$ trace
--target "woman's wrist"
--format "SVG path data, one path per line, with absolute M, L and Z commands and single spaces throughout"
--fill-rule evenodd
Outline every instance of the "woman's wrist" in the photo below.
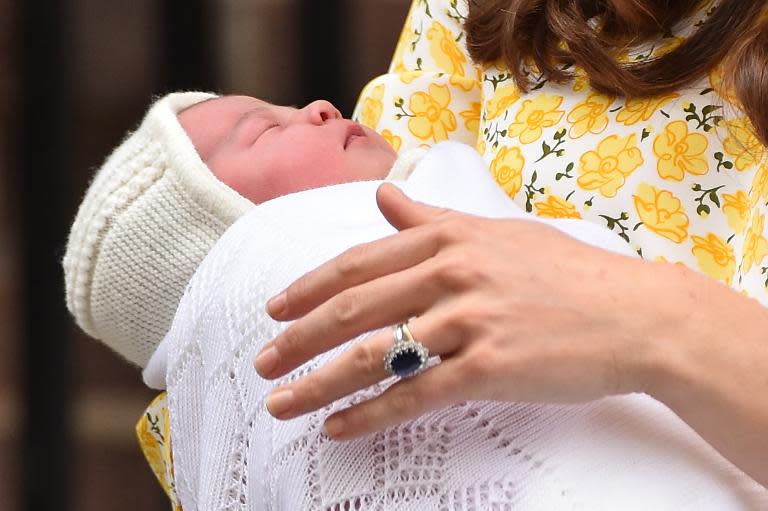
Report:
M 664 402 L 675 401 L 677 395 L 689 395 L 688 389 L 695 384 L 701 369 L 701 352 L 714 348 L 719 339 L 706 340 L 715 333 L 715 328 L 721 326 L 715 318 L 718 314 L 723 293 L 733 293 L 733 291 L 701 274 L 679 264 L 657 263 L 635 260 L 635 266 L 641 266 L 642 270 L 637 268 L 633 286 L 636 317 L 635 323 L 641 328 L 635 334 L 639 348 L 636 352 L 640 355 L 628 361 L 629 372 L 633 375 L 636 388 Z
M 690 289 L 696 285 L 692 282 L 698 275 L 682 266 L 627 258 L 621 258 L 625 264 L 620 269 L 623 282 L 622 324 L 625 329 L 621 357 L 624 386 L 621 392 L 642 392 L 658 398 L 669 388 L 677 388 L 676 382 L 685 379 L 688 370 L 686 364 L 686 344 L 682 339 L 688 337 L 694 313 Z
M 657 275 L 648 280 L 651 286 L 658 286 L 659 293 L 650 296 L 646 313 L 658 315 L 659 321 L 646 340 L 647 346 L 642 357 L 629 361 L 629 370 L 635 379 L 637 389 L 664 403 L 725 457 L 762 484 L 768 484 L 768 470 L 763 461 L 768 455 L 768 444 L 763 433 L 768 429 L 768 353 L 768 310 L 759 303 L 710 278 L 679 265 L 654 265 Z
M 634 363 L 634 367 L 641 390 L 667 403 L 688 401 L 692 389 L 699 389 L 708 385 L 717 385 L 721 375 L 747 370 L 755 350 L 768 344 L 768 310 L 757 302 L 706 276 L 681 265 L 652 263 L 653 276 L 645 281 L 657 290 L 648 295 L 646 313 L 654 321 L 646 328 L 644 357 Z

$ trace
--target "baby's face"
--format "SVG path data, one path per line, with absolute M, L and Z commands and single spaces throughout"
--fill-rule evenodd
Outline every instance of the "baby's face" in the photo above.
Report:
M 201 157 L 216 177 L 254 203 L 258 203 L 290 193 L 323 186 L 354 181 L 382 179 L 387 175 L 396 158 L 396 152 L 378 133 L 344 118 L 328 101 L 316 101 L 301 109 L 274 105 L 248 96 L 225 96 L 197 104 L 181 112 L 178 117 Z

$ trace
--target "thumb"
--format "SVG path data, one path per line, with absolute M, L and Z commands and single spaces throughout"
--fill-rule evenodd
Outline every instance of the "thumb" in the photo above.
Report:
M 378 206 L 383 215 L 392 226 L 399 230 L 402 230 L 430 222 L 445 214 L 448 210 L 432 206 L 412 200 L 408 197 L 397 187 L 389 183 L 383 183 L 377 190 L 376 198 Z

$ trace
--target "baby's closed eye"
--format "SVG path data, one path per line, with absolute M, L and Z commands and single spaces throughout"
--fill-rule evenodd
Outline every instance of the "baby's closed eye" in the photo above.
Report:
M 275 119 L 256 119 L 242 123 L 238 127 L 236 137 L 239 142 L 246 146 L 252 146 L 263 135 L 272 129 L 280 127 L 280 125 Z

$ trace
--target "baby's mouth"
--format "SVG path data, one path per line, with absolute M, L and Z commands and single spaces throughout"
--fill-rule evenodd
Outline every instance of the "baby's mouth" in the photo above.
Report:
M 364 129 L 360 125 L 356 123 L 351 123 L 347 129 L 346 133 L 346 137 L 344 145 L 345 151 L 357 138 L 363 138 L 367 136 Z

